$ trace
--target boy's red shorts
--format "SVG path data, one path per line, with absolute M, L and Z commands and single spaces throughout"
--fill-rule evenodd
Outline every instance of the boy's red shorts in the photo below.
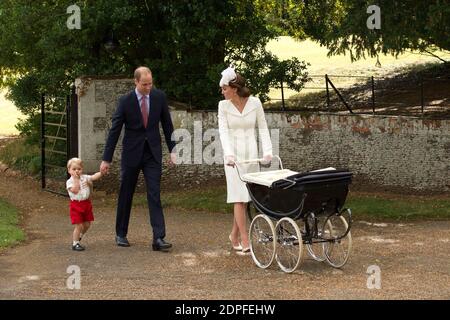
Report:
M 90 202 L 89 198 L 88 200 L 76 201 L 78 200 L 71 200 L 70 203 L 70 216 L 72 224 L 80 224 L 87 221 L 94 221 L 94 219 L 91 200 Z

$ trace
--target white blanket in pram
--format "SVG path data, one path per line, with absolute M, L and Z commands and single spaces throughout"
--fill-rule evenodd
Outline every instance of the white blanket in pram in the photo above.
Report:
M 269 187 L 271 186 L 273 182 L 286 178 L 293 175 L 298 174 L 298 172 L 287 169 L 278 170 L 264 171 L 257 172 L 247 173 L 242 176 L 242 180 L 245 182 L 258 184 L 263 185 Z M 328 170 L 336 170 L 335 168 L 330 167 L 316 170 L 309 172 L 318 172 Z

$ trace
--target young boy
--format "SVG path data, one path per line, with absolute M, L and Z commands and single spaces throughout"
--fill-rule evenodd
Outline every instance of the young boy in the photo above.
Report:
M 73 232 L 73 239 L 72 250 L 79 251 L 86 250 L 80 243 L 82 236 L 86 233 L 90 226 L 91 221 L 94 221 L 94 219 L 90 197 L 92 182 L 101 178 L 103 173 L 99 172 L 92 175 L 83 175 L 83 163 L 81 159 L 77 158 L 73 158 L 68 161 L 67 165 L 68 173 L 72 176 L 66 181 L 66 186 L 70 199 L 70 213 L 71 221 L 75 228 Z

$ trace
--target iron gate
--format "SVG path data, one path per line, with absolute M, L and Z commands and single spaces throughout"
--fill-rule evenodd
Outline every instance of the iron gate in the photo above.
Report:
M 77 112 L 78 106 L 78 100 L 75 91 L 75 86 L 73 86 L 70 94 L 63 96 L 54 96 L 43 93 L 41 99 L 41 186 L 43 190 L 61 195 L 68 196 L 65 186 L 68 175 L 66 166 L 67 160 L 78 155 L 78 134 L 77 130 L 78 126 Z

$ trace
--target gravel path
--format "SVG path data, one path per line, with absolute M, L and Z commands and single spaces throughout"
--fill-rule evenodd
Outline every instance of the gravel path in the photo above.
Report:
M 106 201 L 106 195 L 95 194 L 93 201 L 96 220 L 92 228 L 83 241 L 87 249 L 83 252 L 73 252 L 70 247 L 72 227 L 68 215 L 68 199 L 41 191 L 38 183 L 30 178 L 18 176 L 8 171 L 0 173 L 0 196 L 18 207 L 24 215 L 22 223 L 27 233 L 28 240 L 19 246 L 0 251 L 0 299 L 283 299 L 450 299 L 450 221 L 428 221 L 401 223 L 375 223 L 358 220 L 357 212 L 352 230 L 353 250 L 348 263 L 340 270 L 312 260 L 306 257 L 299 270 L 291 274 L 285 274 L 278 269 L 276 263 L 266 270 L 258 269 L 249 256 L 241 257 L 231 251 L 227 238 L 231 223 L 231 215 L 199 212 L 188 212 L 170 209 L 165 211 L 168 239 L 175 246 L 170 253 L 154 252 L 150 249 L 151 236 L 147 213 L 144 208 L 133 209 L 130 223 L 129 238 L 132 246 L 128 248 L 117 247 L 114 243 L 114 228 L 115 208 Z M 381 289 L 368 289 L 368 266 L 377 265 L 381 271 Z M 67 279 L 72 276 L 71 266 L 79 267 L 81 277 L 80 289 L 68 289 Z

